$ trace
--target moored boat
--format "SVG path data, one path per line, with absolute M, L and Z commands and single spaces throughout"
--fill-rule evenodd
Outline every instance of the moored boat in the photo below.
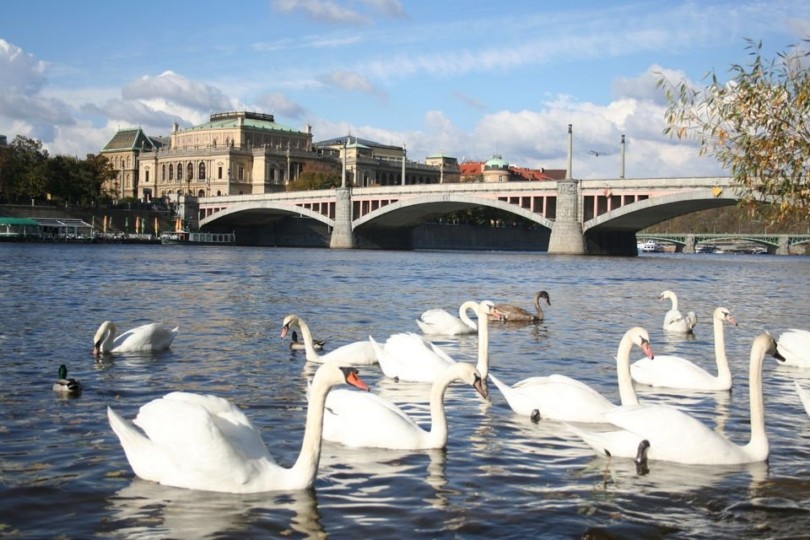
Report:
M 236 240 L 236 233 L 199 232 L 181 231 L 174 231 L 170 232 L 165 232 L 160 235 L 161 244 L 174 245 L 222 245 L 235 244 Z

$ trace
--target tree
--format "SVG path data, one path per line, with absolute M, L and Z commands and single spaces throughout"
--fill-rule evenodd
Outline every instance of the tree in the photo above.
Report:
M 20 199 L 44 198 L 47 191 L 47 168 L 48 154 L 40 141 L 21 136 L 17 136 L 12 142 L 9 150 L 5 155 L 3 165 L 3 196 L 8 200 L 16 202 Z
M 668 103 L 665 134 L 678 139 L 692 139 L 699 144 L 700 154 L 713 156 L 731 175 L 741 197 L 741 204 L 756 212 L 767 205 L 756 204 L 762 201 L 771 201 L 769 219 L 773 222 L 783 222 L 799 213 L 805 220 L 810 218 L 810 72 L 806 66 L 808 55 L 798 43 L 778 53 L 776 58 L 769 60 L 762 58 L 762 43 L 746 40 L 751 62 L 746 66 L 734 64 L 730 68 L 731 77 L 727 83 L 720 83 L 715 72 L 711 71 L 704 79 L 710 80 L 704 88 L 693 88 L 684 80 L 674 84 L 661 76 L 658 81 Z
M 297 179 L 288 186 L 288 191 L 297 191 L 319 189 L 326 189 L 341 186 L 341 174 L 334 168 L 321 164 L 307 163 L 299 175 Z

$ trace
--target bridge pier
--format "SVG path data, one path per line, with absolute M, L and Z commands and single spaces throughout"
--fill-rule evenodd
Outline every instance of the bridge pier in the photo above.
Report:
M 776 250 L 776 255 L 789 255 L 790 251 L 789 236 L 787 235 L 779 235 L 779 244 Z
M 687 234 L 685 239 L 685 243 L 682 249 L 682 253 L 692 254 L 696 253 L 696 242 L 694 234 Z
M 350 188 L 341 187 L 335 189 L 335 225 L 332 231 L 330 242 L 330 248 L 343 249 L 351 249 L 355 247 L 354 238 L 352 228 L 352 207 L 351 192 Z
M 585 240 L 581 224 L 578 218 L 578 205 L 579 197 L 577 180 L 563 180 L 557 182 L 557 194 L 556 219 L 552 228 L 549 240 L 548 254 L 586 255 Z

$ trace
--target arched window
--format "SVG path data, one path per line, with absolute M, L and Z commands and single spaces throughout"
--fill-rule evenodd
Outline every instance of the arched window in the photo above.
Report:
M 193 165 L 190 161 L 187 165 L 187 177 L 189 181 L 193 180 L 194 178 L 194 169 Z
M 206 177 L 206 167 L 204 162 L 200 162 L 199 166 L 199 170 L 198 179 L 203 181 Z
M 161 180 L 164 181 L 166 180 L 166 165 L 164 164 L 162 164 L 161 175 Z
M 169 175 L 168 177 L 169 181 L 173 181 L 173 165 L 169 163 L 168 168 Z
M 182 164 L 177 164 L 177 178 L 178 182 L 182 181 L 183 179 L 183 171 Z

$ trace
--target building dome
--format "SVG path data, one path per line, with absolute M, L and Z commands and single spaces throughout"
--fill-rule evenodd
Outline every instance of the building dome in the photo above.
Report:
M 503 159 L 501 155 L 493 155 L 484 165 L 484 170 L 509 170 L 509 163 Z

